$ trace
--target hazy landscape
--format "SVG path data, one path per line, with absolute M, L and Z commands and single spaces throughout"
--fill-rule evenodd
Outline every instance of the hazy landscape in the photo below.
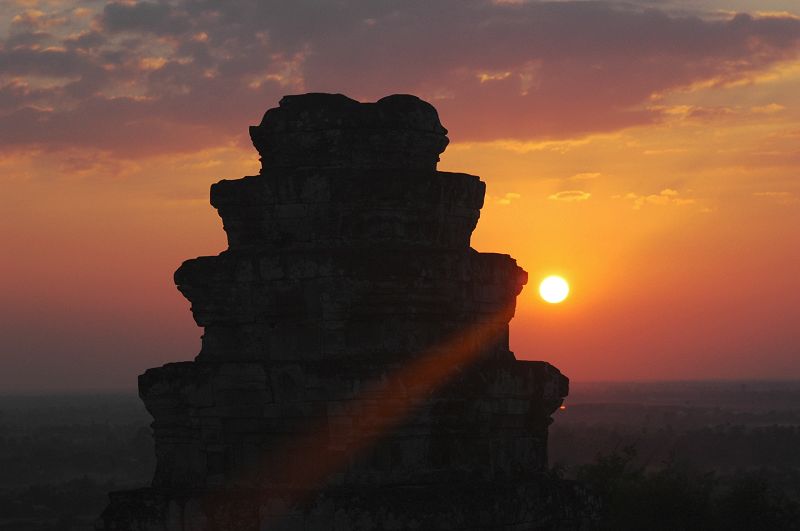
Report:
M 800 382 L 710 382 L 616 383 L 574 383 L 565 407 L 556 414 L 550 437 L 550 461 L 555 473 L 584 481 L 604 500 L 607 527 L 632 530 L 640 525 L 663 529 L 793 529 L 796 523 L 800 483 Z M 92 529 L 93 523 L 106 504 L 108 491 L 149 483 L 155 462 L 147 412 L 134 394 L 74 394 L 70 395 L 8 395 L 0 397 L 0 527 L 3 531 Z M 623 496 L 625 503 L 616 506 L 615 497 Z M 729 521 L 720 523 L 723 512 Z

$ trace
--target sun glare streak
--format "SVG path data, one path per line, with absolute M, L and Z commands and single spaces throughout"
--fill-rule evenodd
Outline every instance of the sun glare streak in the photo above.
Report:
M 505 325 L 513 314 L 513 305 L 488 316 L 480 322 L 469 325 L 464 332 L 451 339 L 428 349 L 420 356 L 393 374 L 378 376 L 371 386 L 355 397 L 346 399 L 353 412 L 340 418 L 356 417 L 356 422 L 336 425 L 336 416 L 330 414 L 317 420 L 316 424 L 305 431 L 306 437 L 287 439 L 284 451 L 274 452 L 263 465 L 268 472 L 271 484 L 290 486 L 291 493 L 284 491 L 284 502 L 289 505 L 301 503 L 327 480 L 331 475 L 344 468 L 354 457 L 367 449 L 389 430 L 407 418 L 428 395 L 446 382 L 450 376 L 476 359 L 485 347 L 500 340 L 505 330 Z M 374 404 L 391 405 L 383 409 L 369 407 Z M 386 397 L 397 397 L 390 401 Z

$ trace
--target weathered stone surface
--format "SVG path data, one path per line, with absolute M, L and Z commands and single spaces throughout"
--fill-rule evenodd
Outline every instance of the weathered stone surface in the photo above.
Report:
M 424 246 L 439 249 L 465 249 L 469 247 L 470 236 L 476 225 L 483 202 L 486 185 L 473 175 L 432 171 L 385 169 L 297 169 L 281 168 L 269 171 L 268 180 L 257 175 L 231 181 L 224 180 L 211 187 L 211 202 L 222 218 L 231 250 L 277 248 L 282 250 L 299 248 L 388 247 L 394 249 Z
M 508 347 L 508 324 L 527 275 L 509 255 L 478 253 L 468 246 L 483 203 L 485 185 L 474 175 L 437 172 L 436 163 L 448 140 L 434 108 L 412 96 L 393 96 L 365 105 L 340 95 L 313 94 L 285 97 L 250 133 L 263 162 L 262 174 L 212 185 L 211 201 L 223 220 L 230 248 L 219 255 L 188 260 L 174 273 L 178 289 L 190 300 L 195 320 L 205 331 L 197 359 L 147 370 L 139 379 L 140 395 L 152 417 L 158 465 L 151 488 L 115 493 L 97 528 L 108 530 L 212 531 L 233 530 L 578 529 L 582 514 L 570 500 L 579 490 L 547 476 L 547 428 L 568 390 L 568 380 L 546 362 L 518 361 Z

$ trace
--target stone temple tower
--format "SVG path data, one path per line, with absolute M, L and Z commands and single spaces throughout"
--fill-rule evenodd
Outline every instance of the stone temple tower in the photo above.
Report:
M 365 104 L 334 93 L 286 96 L 249 132 L 263 164 L 259 174 L 212 185 L 211 202 L 223 220 L 229 246 L 221 255 L 187 260 L 174 274 L 179 291 L 190 300 L 195 321 L 204 328 L 201 351 L 194 360 L 152 368 L 139 377 L 139 393 L 151 415 L 158 464 L 151 487 L 110 494 L 111 502 L 98 523 L 98 529 L 123 531 L 396 530 L 516 530 L 566 528 L 564 499 L 569 489 L 546 475 L 549 418 L 567 393 L 568 380 L 547 362 L 516 360 L 508 345 L 508 325 L 527 275 L 509 255 L 476 252 L 469 245 L 484 198 L 485 185 L 477 176 L 436 171 L 437 162 L 449 141 L 433 106 L 413 96 L 395 95 Z

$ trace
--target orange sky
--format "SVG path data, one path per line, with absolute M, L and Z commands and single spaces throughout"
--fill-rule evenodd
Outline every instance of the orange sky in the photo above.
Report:
M 172 272 L 186 258 L 223 251 L 226 243 L 219 219 L 207 201 L 210 183 L 257 172 L 259 161 L 245 134 L 283 94 L 334 90 L 368 102 L 397 91 L 415 93 L 436 106 L 452 140 L 439 169 L 479 174 L 487 184 L 487 199 L 472 245 L 478 250 L 510 253 L 531 275 L 512 323 L 512 348 L 521 359 L 548 359 L 574 380 L 743 378 L 800 378 L 800 114 L 800 10 L 795 1 L 506 2 L 447 0 L 439 2 L 294 2 L 291 7 L 246 0 L 215 6 L 205 1 L 130 2 L 18 0 L 0 6 L 0 176 L 5 196 L 0 216 L 0 391 L 131 389 L 144 368 L 196 356 L 201 332 L 172 282 Z M 549 273 L 563 274 L 573 286 L 570 298 L 559 306 L 539 301 L 535 284 Z

